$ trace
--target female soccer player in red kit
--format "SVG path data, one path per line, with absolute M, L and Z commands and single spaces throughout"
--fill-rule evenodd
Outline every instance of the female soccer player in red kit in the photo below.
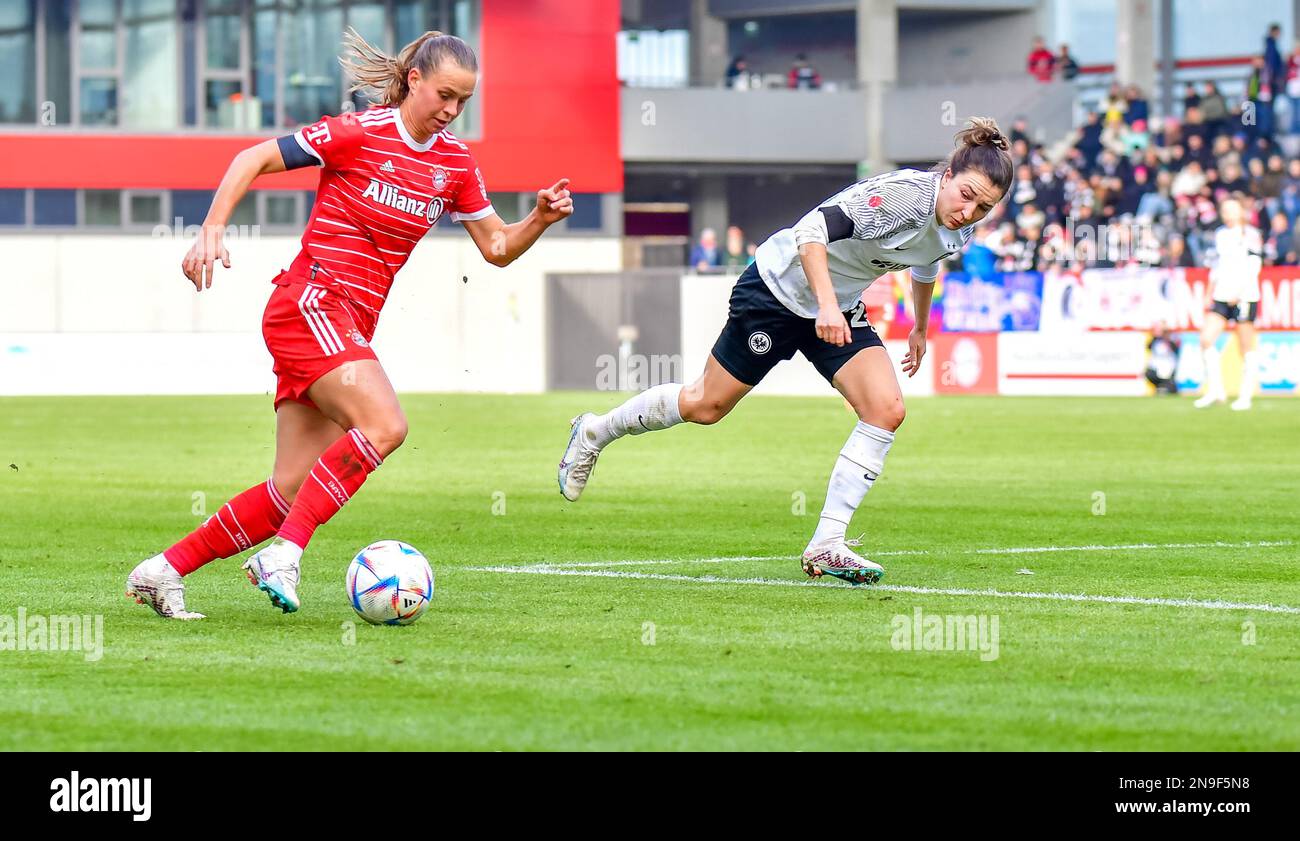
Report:
M 478 64 L 473 50 L 459 38 L 430 31 L 391 58 L 349 31 L 344 64 L 361 87 L 380 89 L 383 104 L 358 113 L 326 118 L 293 134 L 239 152 L 218 188 L 201 234 L 181 265 L 197 291 L 210 286 L 215 262 L 231 267 L 222 236 L 232 211 L 258 175 L 312 165 L 323 168 L 316 198 L 297 259 L 277 277 L 263 317 L 263 332 L 277 375 L 275 460 L 272 477 L 231 499 L 195 531 L 161 554 L 140 563 L 127 578 L 127 594 L 167 618 L 203 618 L 185 609 L 182 577 L 218 558 L 231 557 L 273 537 L 273 541 L 243 564 L 250 580 L 286 613 L 298 610 L 299 560 L 315 529 L 336 513 L 404 439 L 408 426 L 393 387 L 369 344 L 395 275 L 420 239 L 445 214 L 463 224 L 489 264 L 505 266 L 526 251 L 549 226 L 573 213 L 567 178 L 538 192 L 536 206 L 524 220 L 506 225 L 489 203 L 484 181 L 467 147 L 447 130 L 476 88 Z

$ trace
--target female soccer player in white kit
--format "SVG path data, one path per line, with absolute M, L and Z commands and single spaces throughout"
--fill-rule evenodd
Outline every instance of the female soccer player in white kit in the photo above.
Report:
M 1243 207 L 1237 199 L 1226 199 L 1220 205 L 1220 217 L 1224 224 L 1215 233 L 1216 262 L 1211 271 L 1206 305 L 1207 310 L 1200 338 L 1206 373 L 1204 394 L 1193 403 L 1197 409 L 1226 401 L 1222 372 L 1221 355 L 1215 344 L 1229 321 L 1235 321 L 1242 358 L 1241 391 L 1230 407 L 1237 411 L 1250 409 L 1258 377 L 1255 322 L 1260 296 L 1259 276 L 1262 265 L 1263 242 L 1260 230 L 1246 223 Z
M 911 268 L 916 322 L 901 368 L 912 377 L 924 358 L 931 298 L 939 262 L 961 251 L 971 239 L 973 228 L 1004 196 L 1014 176 L 1008 144 L 993 120 L 973 118 L 970 127 L 957 134 L 955 151 L 932 171 L 898 170 L 857 182 L 819 205 L 791 227 L 775 233 L 758 248 L 756 260 L 739 278 L 731 296 L 729 317 L 700 378 L 690 385 L 664 384 L 642 392 L 604 415 L 585 413 L 576 418 L 557 476 L 562 494 L 572 502 L 581 496 L 601 449 L 622 436 L 664 429 L 684 421 L 711 425 L 726 415 L 778 363 L 800 350 L 853 407 L 859 419 L 835 463 L 820 521 L 802 557 L 803 570 L 810 576 L 832 575 L 856 583 L 876 583 L 884 572 L 881 566 L 852 552 L 845 535 L 849 520 L 880 473 L 905 411 L 901 391 L 882 341 L 865 319 L 860 295 L 879 275 Z

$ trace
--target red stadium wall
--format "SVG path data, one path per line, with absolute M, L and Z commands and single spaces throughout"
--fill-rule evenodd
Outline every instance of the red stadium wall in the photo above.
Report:
M 619 140 L 619 91 L 616 73 L 616 34 L 619 24 L 619 4 L 613 0 L 484 0 L 481 33 L 481 139 L 468 141 L 492 191 L 533 191 L 567 175 L 575 192 L 622 192 L 623 182 Z M 240 150 L 262 140 L 264 136 L 90 133 L 35 129 L 0 133 L 0 188 L 105 189 L 215 189 L 231 158 Z M 267 189 L 315 189 L 318 176 L 314 170 L 302 170 L 261 178 L 256 186 Z

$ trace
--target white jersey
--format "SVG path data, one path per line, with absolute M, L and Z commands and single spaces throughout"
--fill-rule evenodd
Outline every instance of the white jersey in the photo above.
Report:
M 1210 275 L 1213 300 L 1229 303 L 1242 302 L 1251 303 L 1260 301 L 1259 277 L 1262 265 L 1263 244 L 1259 230 L 1248 224 L 1237 228 L 1221 227 L 1215 232 L 1215 247 L 1216 259 Z
M 819 306 L 800 262 L 799 246 L 813 242 L 827 245 L 829 273 L 840 310 L 852 310 L 864 290 L 877 278 L 889 272 L 910 268 L 913 279 L 933 283 L 941 260 L 960 252 L 972 237 L 973 225 L 950 231 L 935 220 L 935 209 L 941 174 L 907 169 L 885 173 L 853 184 L 806 214 L 796 225 L 773 234 L 757 248 L 756 261 L 760 275 L 779 302 L 804 318 L 816 318 Z

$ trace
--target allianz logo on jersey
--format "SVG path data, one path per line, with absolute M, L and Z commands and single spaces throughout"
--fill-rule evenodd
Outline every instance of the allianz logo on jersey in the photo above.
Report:
M 426 201 L 406 195 L 397 187 L 372 178 L 362 195 L 388 207 L 419 217 L 424 217 L 431 226 L 436 222 L 445 209 L 445 200 L 439 196 L 431 201 Z

